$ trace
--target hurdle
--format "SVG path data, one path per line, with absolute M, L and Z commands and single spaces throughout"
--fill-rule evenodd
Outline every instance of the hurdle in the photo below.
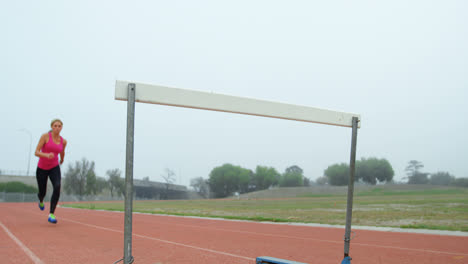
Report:
M 343 112 L 311 107 L 228 95 L 148 84 L 117 80 L 115 86 L 115 100 L 127 101 L 127 130 L 125 190 L 124 241 L 124 264 L 130 264 L 134 262 L 132 254 L 132 224 L 133 182 L 133 166 L 135 102 L 206 110 L 282 119 L 352 128 L 350 164 L 350 174 L 348 188 L 345 235 L 344 234 L 344 258 L 342 263 L 351 263 L 349 255 L 352 213 L 357 136 L 357 131 L 360 126 L 360 115 L 352 113 Z M 298 262 L 279 259 L 272 257 L 257 257 L 257 263 L 295 264 L 302 264 Z

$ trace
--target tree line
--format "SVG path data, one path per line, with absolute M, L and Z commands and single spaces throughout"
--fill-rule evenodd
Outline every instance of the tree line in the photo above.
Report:
M 230 196 L 236 193 L 244 193 L 262 190 L 272 187 L 291 187 L 310 186 L 311 180 L 304 176 L 303 170 L 299 166 L 295 165 L 288 167 L 281 175 L 274 167 L 261 166 L 257 166 L 254 171 L 230 164 L 226 164 L 215 168 L 210 172 L 209 179 L 206 180 L 200 177 L 191 180 L 191 186 L 204 197 L 209 197 L 220 198 Z M 379 182 L 391 182 L 393 178 L 394 174 L 393 168 L 386 159 L 368 158 L 363 158 L 356 162 L 356 181 L 359 181 L 370 184 L 376 184 Z M 316 184 L 326 184 L 339 186 L 348 184 L 349 178 L 349 165 L 344 163 L 330 165 L 324 172 L 324 176 L 317 179 Z
M 190 184 L 194 190 L 204 197 L 222 198 L 238 193 L 243 193 L 262 190 L 272 187 L 290 187 L 307 186 L 313 182 L 303 175 L 303 170 L 296 165 L 287 168 L 284 173 L 280 174 L 273 167 L 261 166 L 257 166 L 254 171 L 237 166 L 228 163 L 213 169 L 210 173 L 208 180 L 201 177 L 192 179 Z M 390 183 L 394 182 L 393 178 L 395 173 L 390 163 L 385 159 L 381 159 L 374 157 L 362 158 L 356 161 L 355 176 L 355 182 L 366 184 L 374 185 L 382 183 Z M 464 187 L 468 187 L 468 178 L 456 178 L 447 172 L 424 173 L 419 170 L 423 167 L 421 162 L 411 160 L 406 168 L 408 184 L 450 185 Z M 344 163 L 337 163 L 329 166 L 324 171 L 324 175 L 316 180 L 314 184 L 325 185 L 343 186 L 348 185 L 349 181 L 350 169 L 348 164 Z
M 449 173 L 448 172 L 440 171 L 433 173 L 422 172 L 421 170 L 424 166 L 422 162 L 415 160 L 410 160 L 405 170 L 407 175 L 406 179 L 408 180 L 408 184 L 427 184 L 436 185 L 449 186 L 468 187 L 468 178 L 457 178 Z
M 410 160 L 405 170 L 407 176 L 403 179 L 407 180 L 407 184 L 424 184 L 448 186 L 468 187 L 468 178 L 457 178 L 449 173 L 448 172 L 440 171 L 434 173 L 422 172 L 421 170 L 424 166 L 422 162 L 415 160 Z M 389 183 L 393 182 L 394 171 L 389 162 L 385 159 L 380 159 L 374 157 L 370 158 L 363 158 L 360 160 L 356 161 L 355 181 L 358 182 L 374 185 L 378 183 Z M 324 172 L 324 176 L 317 179 L 316 184 L 347 185 L 349 180 L 349 165 L 344 163 L 330 165 Z
M 356 161 L 355 174 L 355 181 L 373 185 L 379 183 L 392 182 L 394 174 L 394 171 L 390 163 L 385 159 L 380 159 L 373 157 L 369 158 L 362 158 Z M 340 186 L 348 185 L 349 181 L 350 169 L 349 164 L 344 163 L 330 165 L 324 172 L 324 176 L 317 179 L 317 184 L 326 184 Z
M 208 181 L 200 177 L 192 179 L 190 184 L 194 189 L 197 192 L 206 198 L 212 197 L 215 198 L 221 198 L 230 196 L 236 193 L 243 193 L 267 189 L 275 186 L 286 187 L 309 186 L 310 180 L 303 175 L 303 171 L 299 166 L 295 165 L 288 167 L 281 175 L 275 168 L 266 166 L 257 166 L 254 171 L 227 163 L 221 166 L 216 167 L 210 172 Z
M 102 177 L 96 176 L 95 169 L 95 165 L 94 161 L 88 161 L 85 157 L 81 161 L 77 161 L 73 164 L 69 164 L 68 168 L 64 175 L 63 186 L 65 193 L 79 196 L 80 197 L 87 195 L 94 195 L 102 193 L 105 189 L 109 190 L 111 196 L 123 196 L 125 192 L 125 182 L 121 175 L 121 171 L 118 169 L 111 169 L 106 172 L 108 179 Z
M 64 175 L 63 182 L 63 189 L 65 193 L 82 197 L 88 195 L 94 195 L 101 194 L 105 191 L 109 192 L 111 196 L 124 197 L 125 195 L 125 179 L 121 177 L 122 172 L 118 169 L 112 169 L 106 171 L 107 178 L 97 176 L 95 172 L 95 165 L 94 161 L 88 161 L 85 157 L 82 160 L 73 162 L 75 164 L 69 164 L 67 170 Z M 166 169 L 165 174 L 161 175 L 165 182 L 166 192 L 162 194 L 162 198 L 167 195 L 167 191 L 169 187 L 175 180 L 175 174 L 171 169 Z M 144 177 L 143 181 L 149 181 L 149 177 Z

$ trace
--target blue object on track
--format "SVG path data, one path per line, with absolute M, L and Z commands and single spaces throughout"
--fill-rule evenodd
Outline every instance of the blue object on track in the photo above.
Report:
M 256 260 L 256 264 L 307 264 L 305 263 L 281 259 L 271 257 L 263 256 L 261 257 L 257 257 Z
M 351 264 L 351 257 L 347 256 L 342 260 L 341 264 Z

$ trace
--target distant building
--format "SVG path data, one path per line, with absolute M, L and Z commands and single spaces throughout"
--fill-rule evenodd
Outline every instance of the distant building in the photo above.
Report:
M 133 179 L 134 187 L 134 191 L 135 197 L 140 199 L 163 200 L 189 199 L 189 192 L 186 186 L 166 183 L 143 180 Z

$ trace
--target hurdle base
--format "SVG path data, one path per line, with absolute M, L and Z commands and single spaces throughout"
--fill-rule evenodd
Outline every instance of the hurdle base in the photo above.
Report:
M 348 256 L 345 256 L 341 263 L 342 264 L 351 264 L 351 262 L 352 258 Z
M 306 263 L 299 262 L 288 260 L 280 259 L 272 257 L 262 256 L 256 258 L 256 264 L 308 264 Z

